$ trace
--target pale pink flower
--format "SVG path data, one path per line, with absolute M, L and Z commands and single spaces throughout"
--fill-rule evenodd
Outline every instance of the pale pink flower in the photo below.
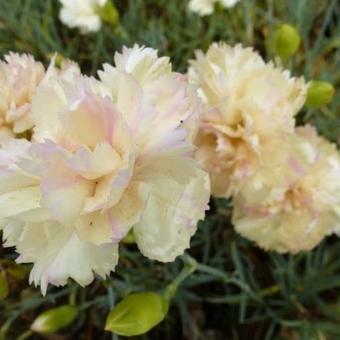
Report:
M 264 145 L 269 143 L 281 133 L 293 131 L 295 122 L 294 117 L 304 103 L 307 87 L 302 79 L 291 78 L 289 72 L 276 68 L 270 63 L 266 64 L 260 56 L 250 48 L 244 48 L 240 45 L 231 47 L 223 43 L 218 44 L 213 43 L 205 55 L 200 50 L 196 54 L 196 60 L 191 61 L 191 66 L 188 73 L 190 82 L 198 86 L 198 93 L 204 104 L 204 113 L 196 143 L 198 147 L 196 158 L 203 167 L 210 173 L 212 184 L 212 191 L 214 195 L 222 197 L 229 197 L 238 190 L 239 184 L 258 167 L 261 162 L 261 150 Z
M 64 285 L 69 277 L 84 285 L 93 280 L 93 272 L 106 277 L 118 262 L 118 244 L 132 228 L 139 249 L 145 256 L 164 262 L 172 261 L 188 247 L 198 220 L 204 217 L 210 192 L 208 175 L 197 166 L 193 158 L 193 146 L 199 115 L 199 106 L 194 92 L 188 84 L 185 77 L 172 71 L 168 58 L 158 58 L 156 50 L 135 46 L 115 56 L 116 66 L 104 65 L 104 70 L 100 72 L 101 81 L 81 76 L 65 79 L 50 77 L 39 87 L 33 99 L 32 110 L 35 126 L 31 144 L 15 163 L 17 175 L 25 174 L 39 183 L 23 189 L 26 202 L 12 209 L 10 204 L 22 199 L 13 192 L 9 192 L 11 199 L 0 195 L 0 200 L 10 208 L 2 224 L 7 244 L 15 245 L 20 255 L 20 262 L 34 262 L 30 280 L 46 291 L 48 283 Z M 20 221 L 22 210 L 30 214 L 30 219 Z
M 318 136 L 313 128 L 309 126 L 296 128 L 296 134 L 290 134 L 263 152 L 266 157 L 262 167 L 253 175 L 245 180 L 240 191 L 234 198 L 233 222 L 237 231 L 249 239 L 255 241 L 261 248 L 283 252 L 297 253 L 302 250 L 309 250 L 316 246 L 324 237 L 334 232 L 338 233 L 340 226 L 340 155 L 335 145 Z
M 62 62 L 60 68 L 56 67 L 53 59 L 46 72 L 44 67 L 41 63 L 36 61 L 31 55 L 23 54 L 10 53 L 4 56 L 4 60 L 0 62 L 0 139 L 7 137 L 14 137 L 18 134 L 31 130 L 35 125 L 33 117 L 31 113 L 32 109 L 32 99 L 36 91 L 38 86 L 47 81 L 47 79 L 57 77 L 66 80 L 70 80 L 77 75 L 79 76 L 80 72 L 79 66 L 76 63 L 66 59 Z
M 32 97 L 37 87 L 42 80 L 45 73 L 44 66 L 39 62 L 35 61 L 32 56 L 24 54 L 20 55 L 15 53 L 10 53 L 5 56 L 3 61 L 0 61 L 0 122 L 1 128 L 8 129 L 16 133 L 21 133 L 34 127 L 31 114 L 31 103 Z

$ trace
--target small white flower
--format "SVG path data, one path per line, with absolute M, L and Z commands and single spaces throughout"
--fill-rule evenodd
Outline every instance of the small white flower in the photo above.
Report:
M 191 0 L 189 4 L 189 9 L 193 12 L 195 12 L 202 16 L 204 16 L 212 14 L 214 10 L 214 7 L 216 0 Z
M 106 4 L 107 0 L 59 0 L 63 7 L 61 9 L 59 15 L 61 21 L 67 26 L 71 28 L 79 28 L 82 33 L 97 32 L 101 27 L 101 19 L 98 13 L 98 9 L 102 7 Z
M 226 8 L 230 8 L 234 6 L 239 0 L 219 0 L 222 6 Z
M 230 8 L 234 6 L 239 0 L 190 0 L 189 5 L 189 9 L 193 12 L 195 12 L 202 16 L 211 15 L 214 11 L 214 7 L 216 3 L 220 3 L 223 7 L 228 8 Z

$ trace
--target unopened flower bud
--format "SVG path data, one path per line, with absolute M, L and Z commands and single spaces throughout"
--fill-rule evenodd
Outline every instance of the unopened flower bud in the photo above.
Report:
M 66 305 L 46 311 L 41 314 L 36 318 L 31 326 L 31 330 L 42 334 L 46 334 L 53 333 L 71 324 L 78 315 L 78 311 L 76 307 L 72 305 Z
M 301 40 L 300 35 L 296 28 L 288 24 L 284 24 L 279 27 L 275 33 L 274 41 L 274 45 L 275 53 L 282 58 L 289 58 L 294 55 L 297 51 L 299 47 Z
M 98 7 L 97 10 L 98 15 L 100 16 L 103 21 L 107 23 L 113 25 L 111 26 L 116 26 L 119 22 L 119 14 L 115 6 L 112 2 L 111 0 L 108 0 L 103 7 Z
M 152 292 L 145 292 L 143 293 L 138 293 L 129 295 L 124 299 L 112 310 L 108 316 L 105 328 L 105 330 L 124 336 L 135 336 L 144 334 L 162 321 L 166 316 L 168 309 L 168 303 L 162 295 Z
M 318 108 L 323 106 L 329 103 L 332 99 L 334 95 L 335 90 L 332 84 L 327 82 L 321 81 L 317 81 L 313 80 L 310 84 L 308 89 L 306 102 L 306 106 L 310 108 Z

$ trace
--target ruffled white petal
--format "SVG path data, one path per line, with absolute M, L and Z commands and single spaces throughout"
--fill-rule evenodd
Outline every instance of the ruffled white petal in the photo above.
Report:
M 153 185 L 146 207 L 145 211 L 140 221 L 134 228 L 134 232 L 137 244 L 142 253 L 149 258 L 164 262 L 168 262 L 172 261 L 179 255 L 183 253 L 185 249 L 189 247 L 191 236 L 195 233 L 198 220 L 202 219 L 208 203 L 210 194 L 210 189 L 209 180 L 207 174 L 195 167 L 195 164 L 191 161 L 178 158 L 169 158 L 156 161 L 142 169 L 139 175 L 141 179 Z
M 151 189 L 151 185 L 143 182 L 132 182 L 125 191 L 122 197 L 116 205 L 102 213 L 96 212 L 82 216 L 77 223 L 77 230 L 79 235 L 85 240 L 93 243 L 99 245 L 111 242 L 116 244 L 127 234 L 131 227 L 138 223 L 143 213 Z
M 68 278 L 72 278 L 82 286 L 89 284 L 94 278 L 94 272 L 102 277 L 109 275 L 110 271 L 114 270 L 118 260 L 118 246 L 110 244 L 99 246 L 79 240 L 79 238 L 72 228 L 63 226 L 59 224 L 50 222 L 46 223 L 29 224 L 24 226 L 21 236 L 21 242 L 16 246 L 20 253 L 19 262 L 30 262 L 34 261 L 34 265 L 30 275 L 30 281 L 36 285 L 40 285 L 43 293 L 45 294 L 49 283 L 57 286 L 61 286 L 67 283 Z

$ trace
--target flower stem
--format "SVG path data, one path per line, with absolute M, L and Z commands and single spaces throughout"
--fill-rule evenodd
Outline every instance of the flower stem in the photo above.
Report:
M 198 264 L 196 260 L 189 255 L 185 253 L 182 257 L 182 260 L 184 265 L 182 270 L 179 274 L 174 280 L 174 281 L 167 286 L 164 293 L 164 297 L 169 303 L 171 300 L 175 295 L 178 288 L 185 279 L 189 277 L 192 273 L 196 271 Z

